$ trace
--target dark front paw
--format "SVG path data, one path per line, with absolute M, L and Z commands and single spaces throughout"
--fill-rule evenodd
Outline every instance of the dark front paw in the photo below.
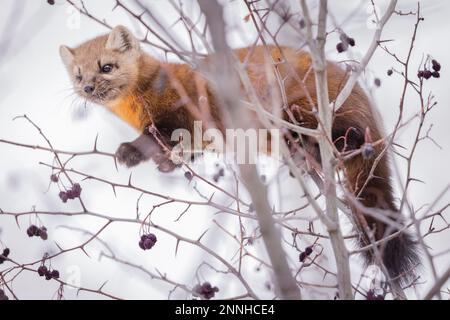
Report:
M 116 152 L 115 156 L 118 162 L 125 165 L 129 168 L 133 167 L 145 160 L 145 157 L 140 150 L 139 150 L 134 146 L 130 143 L 122 143 Z

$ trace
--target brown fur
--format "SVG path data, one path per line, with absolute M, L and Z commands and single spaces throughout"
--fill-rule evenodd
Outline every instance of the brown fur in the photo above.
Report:
M 169 137 L 172 130 L 180 128 L 192 129 L 193 123 L 197 118 L 181 100 L 179 93 L 170 82 L 170 76 L 182 85 L 191 101 L 197 102 L 199 97 L 194 79 L 202 76 L 185 64 L 162 64 L 142 51 L 133 36 L 123 27 L 117 27 L 110 35 L 102 36 L 87 42 L 75 49 L 61 47 L 61 54 L 74 83 L 75 90 L 81 95 L 92 101 L 102 104 L 122 119 L 141 132 L 150 125 L 154 125 L 161 132 L 163 137 Z M 316 95 L 314 75 L 311 69 L 311 59 L 307 53 L 299 52 L 287 47 L 280 48 L 268 47 L 274 61 L 286 60 L 287 63 L 278 65 L 279 72 L 285 80 L 285 87 L 290 110 L 284 110 L 284 118 L 289 120 L 288 111 L 293 112 L 296 121 L 304 127 L 317 128 L 317 122 L 309 98 L 316 104 Z M 354 195 L 359 195 L 359 201 L 366 206 L 397 211 L 390 179 L 391 175 L 387 157 L 383 157 L 375 168 L 374 177 L 368 183 L 365 189 L 361 189 L 368 177 L 376 156 L 381 152 L 384 145 L 380 144 L 375 147 L 375 155 L 369 159 L 357 156 L 346 162 L 344 170 L 346 174 L 348 191 Z M 362 89 L 357 84 L 351 94 L 340 109 L 335 114 L 333 128 L 333 139 L 339 152 L 359 149 L 364 142 L 364 134 L 368 128 L 374 142 L 382 137 L 368 100 Z M 271 89 L 266 80 L 266 48 L 258 46 L 254 48 L 245 48 L 234 51 L 241 61 L 248 61 L 247 72 L 262 102 L 269 98 Z M 413 242 L 406 234 L 388 242 L 396 244 L 384 246 L 384 250 L 392 249 L 384 255 L 384 262 L 388 269 L 391 277 L 402 276 L 416 259 Z M 345 82 L 347 77 L 346 71 L 330 61 L 327 69 L 330 100 L 334 100 Z M 122 144 L 118 152 L 118 160 L 132 167 L 143 160 L 151 158 L 151 154 L 144 155 L 134 144 Z M 219 107 L 215 103 L 214 93 L 207 88 L 211 117 L 215 122 L 216 127 L 223 128 Z M 379 240 L 386 235 L 386 225 L 366 215 L 367 225 L 375 231 L 375 239 Z M 111 63 L 117 66 L 111 74 L 102 74 L 99 70 L 103 63 Z M 87 95 L 82 88 L 89 84 L 94 84 L 96 92 Z M 160 169 L 167 170 L 167 161 L 158 156 L 152 158 L 159 161 Z M 355 213 L 355 220 L 362 230 L 365 222 Z M 368 237 L 364 236 L 360 239 L 363 245 L 368 244 Z M 299 86 L 298 77 L 304 80 L 305 87 Z M 76 77 L 81 70 L 83 78 L 80 82 Z M 366 256 L 369 263 L 373 257 L 369 252 Z M 394 263 L 388 259 L 396 259 L 401 262 Z M 393 248 L 405 252 L 392 252 Z M 168 171 L 174 168 L 169 165 Z

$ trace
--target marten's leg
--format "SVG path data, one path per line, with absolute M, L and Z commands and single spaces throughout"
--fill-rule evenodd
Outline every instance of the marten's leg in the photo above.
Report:
M 154 127 L 146 126 L 142 134 L 138 138 L 131 142 L 122 143 L 116 152 L 116 158 L 118 162 L 125 165 L 129 168 L 136 166 L 143 162 L 151 159 L 158 165 L 158 169 L 163 172 L 169 172 L 174 170 L 176 166 L 170 159 L 170 150 L 167 149 L 168 145 L 167 137 L 163 135 Z
M 134 141 L 122 143 L 116 152 L 116 158 L 119 163 L 125 165 L 129 168 L 136 166 L 142 162 L 150 159 L 154 153 L 159 152 L 159 146 L 157 145 L 155 140 L 148 130 L 147 126 L 143 133 L 136 139 Z
M 355 221 L 362 234 L 360 241 L 360 246 L 368 246 L 370 242 L 362 226 L 366 225 L 372 230 L 376 242 L 398 230 L 368 215 L 363 215 L 365 221 L 361 221 L 361 216 L 355 206 L 351 204 L 355 197 L 364 207 L 381 209 L 394 214 L 390 219 L 401 224 L 402 218 L 394 201 L 394 194 L 391 182 L 391 173 L 387 155 L 383 155 L 376 165 L 374 160 L 382 153 L 383 145 L 373 146 L 372 154 L 368 152 L 356 156 L 345 162 L 345 176 L 347 180 L 347 190 L 352 194 L 349 203 L 354 215 Z M 383 262 L 391 279 L 398 283 L 410 279 L 414 274 L 413 269 L 419 262 L 416 243 L 410 234 L 405 231 L 396 237 L 381 244 L 379 248 Z M 365 128 L 349 124 L 344 125 L 335 121 L 333 132 L 333 139 L 337 149 L 342 152 L 356 150 L 364 146 L 365 141 L 364 136 Z M 372 249 L 364 252 L 367 264 L 376 263 Z M 377 139 L 381 136 L 376 128 L 371 128 L 373 137 Z

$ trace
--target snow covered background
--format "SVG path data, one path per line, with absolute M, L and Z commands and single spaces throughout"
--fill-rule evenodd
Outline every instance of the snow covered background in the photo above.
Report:
M 72 95 L 68 76 L 59 56 L 58 47 L 62 44 L 73 46 L 107 31 L 104 27 L 82 16 L 79 28 L 74 28 L 73 13 L 63 0 L 50 7 L 45 1 L 3 0 L 0 15 L 0 139 L 45 146 L 45 142 L 26 121 L 12 119 L 25 113 L 38 124 L 56 148 L 61 150 L 82 151 L 91 149 L 98 133 L 98 149 L 113 153 L 120 143 L 134 139 L 136 132 L 100 107 L 85 106 Z M 426 89 L 432 91 L 439 103 L 426 125 L 434 124 L 431 133 L 442 150 L 429 141 L 420 145 L 413 167 L 414 177 L 425 182 L 412 185 L 409 196 L 416 208 L 432 203 L 437 196 L 450 182 L 448 167 L 450 156 L 449 122 L 450 118 L 449 67 L 450 1 L 420 1 L 425 20 L 420 27 L 411 64 L 415 69 L 424 54 L 430 54 L 442 63 L 443 69 L 440 79 L 426 82 Z M 216 284 L 221 288 L 219 297 L 227 297 L 243 293 L 235 278 L 202 267 L 197 275 L 195 270 L 202 261 L 213 262 L 200 249 L 186 244 L 181 244 L 178 254 L 174 256 L 176 240 L 157 231 L 158 243 L 150 252 L 142 252 L 138 247 L 139 226 L 132 224 L 114 224 L 100 237 L 112 247 L 119 257 L 145 267 L 154 272 L 156 268 L 175 280 L 193 286 L 198 282 L 196 276 Z M 49 186 L 50 170 L 38 162 L 52 163 L 52 154 L 0 144 L 0 209 L 10 211 L 49 210 L 80 211 L 78 203 L 62 204 L 57 195 L 59 191 L 55 185 Z M 51 264 L 61 271 L 62 279 L 78 282 L 84 287 L 95 289 L 107 281 L 104 291 L 124 298 L 141 299 L 166 299 L 171 287 L 151 279 L 142 272 L 98 257 L 103 247 L 97 241 L 86 247 L 91 259 L 79 251 L 55 259 Z M 57 251 L 54 241 L 66 249 L 88 239 L 87 235 L 62 227 L 67 226 L 97 231 L 105 221 L 88 217 L 41 216 L 42 221 L 49 229 L 50 239 L 45 242 L 27 237 L 25 231 L 31 220 L 28 216 L 20 219 L 20 231 L 13 218 L 0 215 L 0 241 L 11 249 L 11 257 L 18 262 L 34 261 L 42 257 L 43 253 Z M 232 241 L 212 223 L 213 218 L 231 230 L 236 230 L 237 218 L 215 213 L 213 209 L 195 207 L 178 222 L 173 222 L 185 208 L 177 203 L 157 209 L 152 216 L 153 221 L 182 235 L 194 239 L 211 227 L 202 242 L 216 252 L 231 257 L 233 252 Z M 387 130 L 393 127 L 396 118 L 402 83 L 399 77 L 386 75 L 387 69 L 394 65 L 393 58 L 378 50 L 371 62 L 366 78 L 370 87 L 374 77 L 381 78 L 382 86 L 372 91 Z M 84 200 L 90 210 L 118 217 L 135 218 L 138 193 L 118 189 L 115 198 L 110 186 L 95 182 L 82 183 Z M 157 172 L 153 164 L 148 163 L 132 170 L 134 183 L 149 190 L 183 199 L 199 199 L 198 195 L 180 171 L 167 176 Z M 344 30 L 356 39 L 357 45 L 352 53 L 357 57 L 364 53 L 372 38 L 373 30 L 368 26 L 369 15 L 365 10 L 353 11 L 362 1 L 331 1 L 331 11 L 338 24 L 354 13 L 352 19 L 345 24 Z M 243 20 L 248 11 L 238 1 L 225 1 L 232 47 L 248 45 L 255 39 L 255 32 Z M 23 272 L 14 282 L 15 293 L 22 299 L 49 299 L 57 292 L 58 283 L 45 281 L 33 273 Z M 113 161 L 96 156 L 74 159 L 70 167 L 118 182 L 127 183 L 130 171 L 123 168 L 116 171 Z M 383 33 L 383 39 L 396 39 L 389 47 L 404 58 L 409 47 L 414 17 L 393 17 Z M 114 1 L 89 1 L 89 10 L 97 16 L 104 18 L 112 25 L 123 24 L 142 34 L 138 25 L 121 10 L 111 11 Z M 166 0 L 147 1 L 156 14 L 188 49 L 188 41 L 180 24 L 171 27 L 178 17 Z M 248 267 L 243 271 L 262 298 L 270 298 L 273 294 L 265 287 L 270 275 L 255 271 L 257 264 L 248 263 Z M 292 208 L 302 202 L 298 198 L 300 191 L 293 180 L 289 180 L 285 171 L 282 175 L 283 198 L 290 199 L 283 204 L 283 209 Z M 427 242 L 436 253 L 449 249 L 450 236 L 448 232 L 428 237 Z M 410 129 L 402 131 L 399 143 L 410 147 L 415 127 L 415 123 Z M 411 115 L 419 109 L 418 100 L 411 93 L 406 103 L 406 113 Z M 210 179 L 215 171 L 215 159 L 208 158 L 209 163 L 197 165 Z M 143 213 L 162 200 L 145 196 L 140 204 Z M 449 254 L 437 260 L 438 272 L 446 270 L 450 264 Z M 416 10 L 416 1 L 399 1 L 399 8 L 405 11 Z M 423 273 L 424 284 L 420 290 L 426 292 L 431 276 L 426 267 Z M 335 42 L 329 40 L 330 59 L 342 59 L 333 49 Z M 233 181 L 228 175 L 220 184 L 229 188 Z M 405 164 L 397 159 L 396 164 L 404 178 Z M 76 291 L 66 289 L 65 298 L 76 298 Z M 178 289 L 171 297 L 176 298 L 189 297 Z M 311 292 L 310 298 L 327 298 L 325 294 Z M 96 295 L 82 292 L 80 298 L 100 298 Z M 160 51 L 145 47 L 150 52 L 163 59 Z M 375 1 L 383 12 L 387 1 Z M 270 189 L 274 200 L 278 197 L 276 186 Z M 311 278 L 303 279 L 320 281 L 320 275 L 311 274 Z M 296 252 L 291 252 L 292 264 L 296 263 Z M 440 203 L 447 203 L 450 199 L 447 194 Z M 206 194 L 211 190 L 199 185 Z M 263 246 L 258 240 L 255 250 Z

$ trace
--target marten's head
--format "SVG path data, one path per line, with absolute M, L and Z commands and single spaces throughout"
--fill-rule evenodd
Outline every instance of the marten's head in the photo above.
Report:
M 138 60 L 141 55 L 141 51 L 139 42 L 131 33 L 128 29 L 122 26 L 116 26 L 110 34 L 98 37 L 85 43 L 74 49 L 64 46 L 60 46 L 60 54 L 72 80 L 74 89 L 80 96 L 84 97 L 93 102 L 101 104 L 106 104 L 127 94 L 133 90 L 138 80 L 139 65 Z

